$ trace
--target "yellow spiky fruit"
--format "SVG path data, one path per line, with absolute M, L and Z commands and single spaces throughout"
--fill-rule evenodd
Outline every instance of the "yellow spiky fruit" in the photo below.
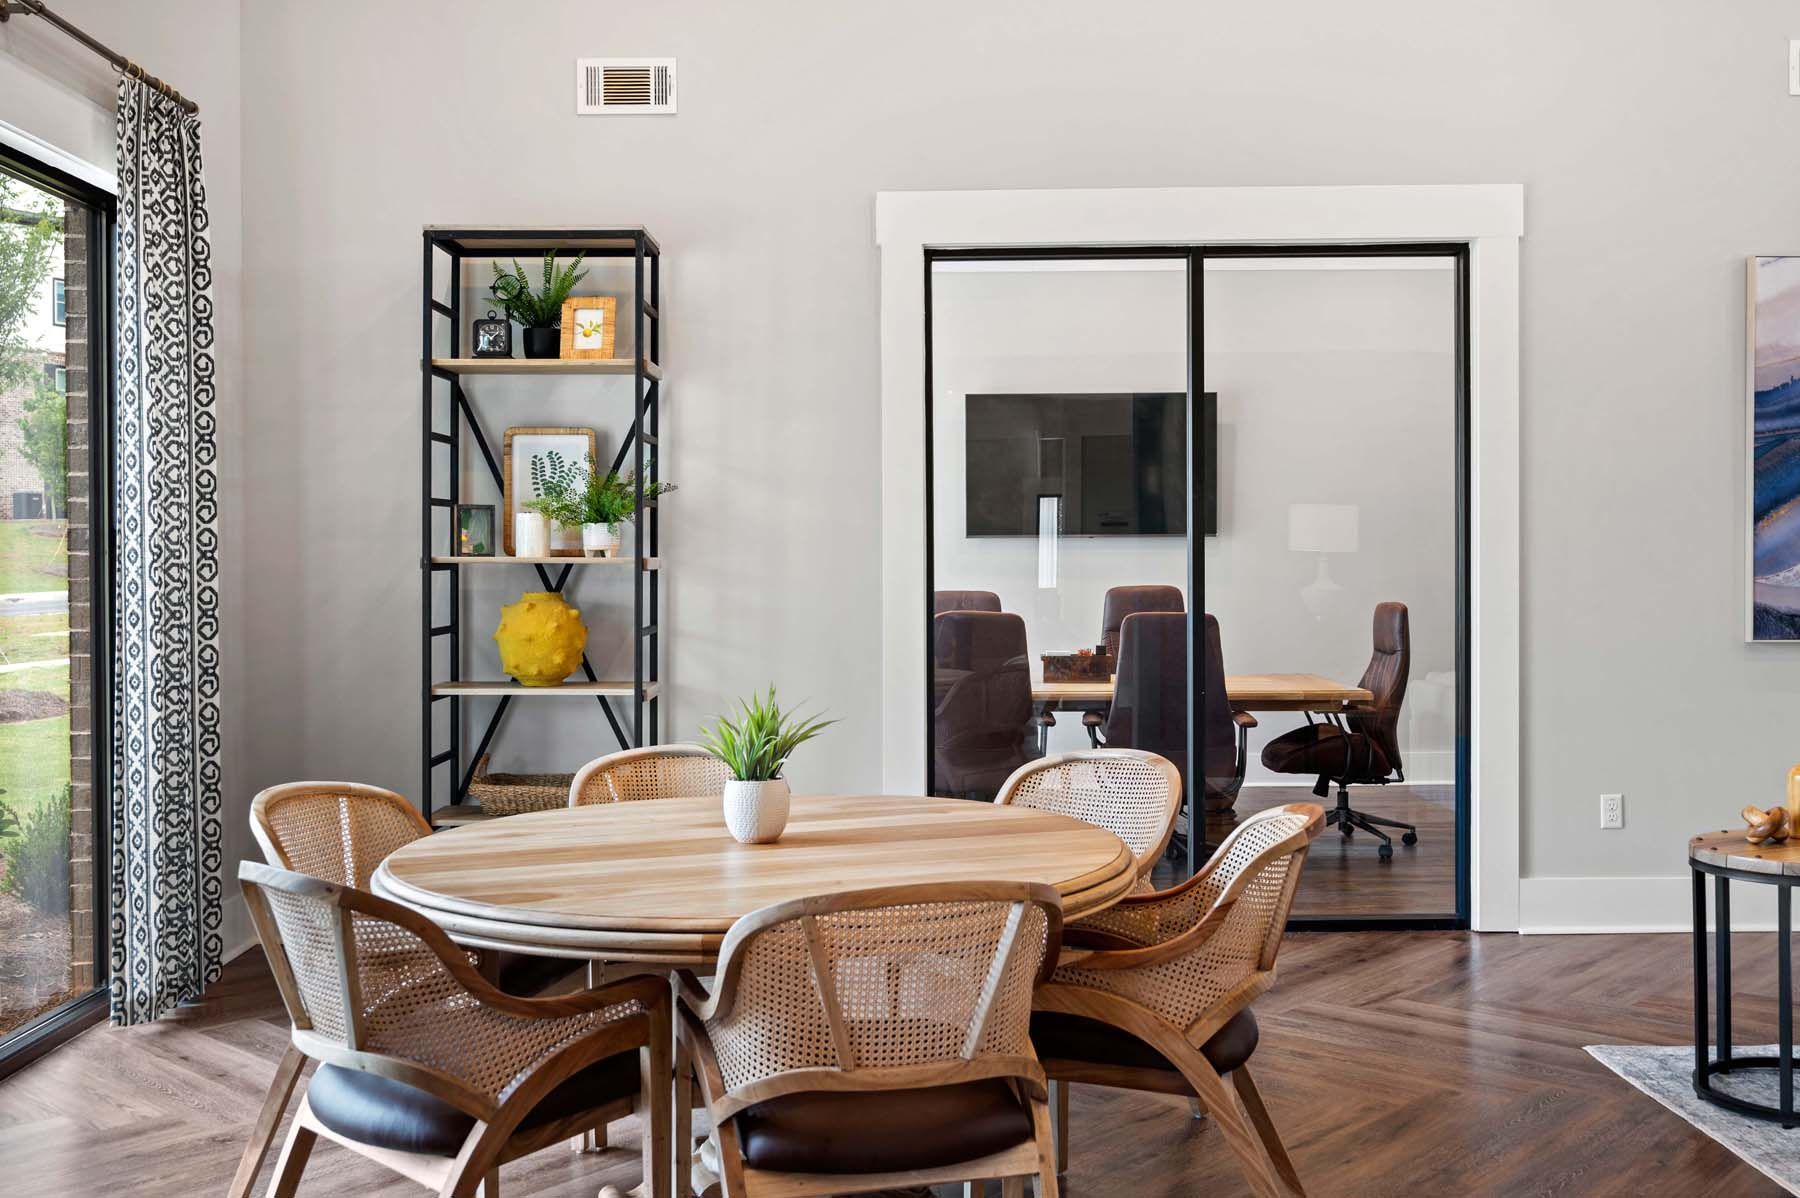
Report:
M 493 636 L 499 648 L 502 671 L 526 686 L 553 686 L 562 682 L 579 667 L 587 639 L 587 630 L 579 611 L 554 592 L 527 592 L 516 602 L 501 608 L 501 620 Z

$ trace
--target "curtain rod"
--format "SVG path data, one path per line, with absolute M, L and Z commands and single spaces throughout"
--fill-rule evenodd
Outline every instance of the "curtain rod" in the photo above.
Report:
M 172 87 L 127 58 L 115 52 L 51 11 L 39 0 L 0 0 L 0 23 L 5 23 L 13 15 L 37 16 L 109 62 L 114 68 L 141 81 L 172 100 L 188 113 L 197 114 L 199 110 L 197 103 L 187 99 Z

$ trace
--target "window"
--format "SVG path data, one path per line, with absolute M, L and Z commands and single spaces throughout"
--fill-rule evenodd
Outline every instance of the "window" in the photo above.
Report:
M 0 694 L 0 853 L 6 864 L 0 887 L 0 1077 L 104 1014 L 107 952 L 104 797 L 109 791 L 110 626 L 109 445 L 106 432 L 111 397 L 106 316 L 112 309 L 106 263 L 110 260 L 114 198 L 0 147 L 0 264 L 0 292 L 0 342 L 0 502 L 0 591 L 30 592 L 29 600 L 0 613 L 0 639 L 9 667 Z M 70 470 L 71 447 L 91 461 L 92 469 Z M 45 322 L 41 300 L 48 282 L 52 323 Z

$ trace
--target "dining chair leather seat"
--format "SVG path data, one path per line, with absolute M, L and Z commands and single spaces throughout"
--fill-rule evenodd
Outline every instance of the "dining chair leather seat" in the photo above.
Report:
M 1031 1036 L 1035 1050 L 1041 1060 L 1061 1060 L 1178 1072 L 1175 1065 L 1148 1043 L 1109 1023 L 1061 1012 L 1034 1011 L 1031 1022 Z M 1210 1065 L 1223 1075 L 1247 1062 L 1258 1045 L 1259 1031 L 1251 1010 L 1246 1007 L 1228 1020 L 1200 1049 Z
M 307 1101 L 318 1120 L 334 1132 L 365 1145 L 389 1150 L 447 1156 L 459 1153 L 476 1119 L 424 1090 L 377 1074 L 331 1065 L 319 1065 L 307 1091 Z M 615 1054 L 583 1069 L 552 1089 L 522 1121 L 521 1131 L 541 1126 L 638 1094 L 640 1076 L 638 1051 Z
M 1320 775 L 1349 782 L 1377 782 L 1387 777 L 1391 769 L 1389 758 L 1377 741 L 1359 731 L 1353 731 L 1347 736 L 1336 726 L 1315 722 L 1287 732 L 1269 741 L 1263 748 L 1261 759 L 1265 767 L 1279 773 Z
M 752 1168 L 784 1172 L 861 1174 L 936 1168 L 1001 1152 L 1034 1138 L 1032 1118 L 1004 1078 L 905 1090 L 846 1092 L 814 1091 L 774 1098 L 747 1108 L 736 1116 L 744 1163 Z

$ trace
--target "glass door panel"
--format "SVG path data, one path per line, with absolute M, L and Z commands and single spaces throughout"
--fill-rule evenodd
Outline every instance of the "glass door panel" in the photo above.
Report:
M 1217 402 L 1218 534 L 1204 543 L 1204 609 L 1216 618 L 1224 675 L 1317 675 L 1264 681 L 1257 699 L 1240 683 L 1229 707 L 1254 717 L 1254 727 L 1221 707 L 1202 722 L 1210 840 L 1217 842 L 1245 815 L 1289 801 L 1321 802 L 1333 821 L 1310 855 L 1293 912 L 1294 918 L 1454 918 L 1458 913 L 1462 838 L 1463 555 L 1463 440 L 1458 261 L 1454 256 L 1209 256 L 1203 268 L 1202 378 Z M 1333 691 L 1334 683 L 1370 691 L 1346 704 Z
M 1187 272 L 1185 253 L 1155 259 L 1097 255 L 1091 258 L 935 259 L 930 275 L 930 441 L 931 709 L 928 715 L 930 793 L 990 800 L 1013 770 L 1031 759 L 1105 743 L 1154 749 L 1181 764 L 1186 757 L 1186 597 L 1189 568 Z

